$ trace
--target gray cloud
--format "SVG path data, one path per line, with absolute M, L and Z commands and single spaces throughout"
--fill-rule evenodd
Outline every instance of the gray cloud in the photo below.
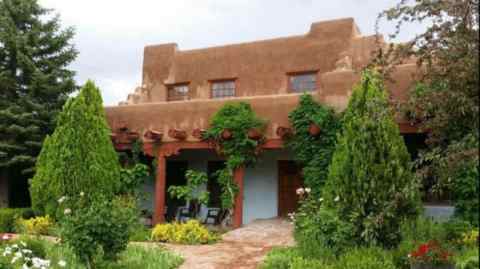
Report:
M 100 86 L 106 105 L 113 105 L 125 99 L 135 86 L 141 84 L 141 69 L 144 45 L 151 44 L 176 42 L 180 49 L 189 49 L 279 37 L 307 33 L 312 22 L 345 17 L 353 17 L 364 35 L 373 34 L 376 16 L 383 9 L 394 6 L 399 0 L 345 0 L 331 1 L 309 0 L 180 0 L 173 1 L 159 0 L 138 0 L 134 1 L 108 0 L 97 1 L 93 0 L 72 1 L 60 0 L 40 0 L 41 5 L 53 9 L 60 14 L 63 25 L 76 27 L 75 44 L 80 53 L 72 68 L 77 71 L 77 81 L 81 84 L 90 78 Z M 416 32 L 411 26 L 399 39 L 405 39 Z M 381 28 L 387 31 L 393 29 L 389 24 Z

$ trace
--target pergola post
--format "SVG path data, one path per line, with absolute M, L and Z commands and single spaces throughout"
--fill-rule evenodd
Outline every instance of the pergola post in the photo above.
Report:
M 165 220 L 165 215 L 164 208 L 165 210 L 166 182 L 166 158 L 163 154 L 159 154 L 157 158 L 156 180 L 155 187 L 155 200 L 154 213 L 153 220 L 154 224 L 163 223 Z
M 234 180 L 237 185 L 239 189 L 239 191 L 235 198 L 234 212 L 233 221 L 233 227 L 236 228 L 240 228 L 243 222 L 243 208 L 244 186 L 244 181 L 245 169 L 243 166 L 236 169 L 235 168 L 234 175 Z

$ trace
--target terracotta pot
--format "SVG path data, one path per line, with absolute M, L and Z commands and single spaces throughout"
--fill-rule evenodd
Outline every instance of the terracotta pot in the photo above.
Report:
M 148 139 L 157 141 L 162 139 L 163 135 L 163 133 L 158 131 L 152 130 L 148 130 L 144 135 L 144 137 Z
M 315 123 L 311 123 L 309 127 L 309 131 L 310 135 L 314 136 L 318 136 L 321 132 L 321 131 L 320 127 L 316 124 Z
M 291 136 L 292 136 L 293 132 L 291 128 L 285 127 L 281 127 L 281 126 L 277 128 L 276 133 L 280 138 L 285 139 Z
M 255 140 L 259 140 L 261 139 L 263 135 L 256 129 L 250 129 L 248 132 L 248 137 L 251 139 Z
M 128 139 L 132 140 L 136 140 L 141 136 L 136 132 L 130 132 L 127 134 L 128 138 Z
M 416 263 L 411 265 L 411 269 L 455 269 L 455 265 L 452 264 L 438 265 Z
M 221 135 L 223 140 L 229 140 L 231 139 L 233 135 L 231 131 L 227 129 L 226 129 L 224 130 L 223 130 Z
M 122 122 L 118 124 L 118 130 L 120 130 L 122 132 L 126 132 L 128 129 L 127 124 L 124 122 Z
M 113 143 L 116 139 L 117 137 L 117 134 L 116 133 L 112 133 L 111 132 L 110 137 Z
M 187 135 L 186 131 L 177 129 L 170 129 L 168 133 L 168 135 L 172 138 L 179 140 L 185 140 L 187 136 Z
M 204 140 L 204 135 L 206 132 L 206 130 L 198 128 L 197 128 L 193 130 L 192 135 L 194 137 L 200 140 Z

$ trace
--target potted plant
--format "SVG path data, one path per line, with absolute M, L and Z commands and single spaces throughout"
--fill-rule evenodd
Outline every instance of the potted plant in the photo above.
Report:
M 255 129 L 252 129 L 248 130 L 248 138 L 255 140 L 260 140 L 263 136 L 261 132 L 259 130 L 254 128 Z
M 455 268 L 454 264 L 452 260 L 452 254 L 438 243 L 437 241 L 429 241 L 428 243 L 424 243 L 419 246 L 409 254 L 409 257 L 411 265 L 411 269 L 453 269 Z
M 232 132 L 228 129 L 224 129 L 221 134 L 222 139 L 225 140 L 230 140 L 233 136 Z

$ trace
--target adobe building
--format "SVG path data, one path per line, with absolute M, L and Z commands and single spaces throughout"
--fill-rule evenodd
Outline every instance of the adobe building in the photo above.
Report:
M 268 120 L 264 150 L 256 166 L 235 170 L 235 180 L 240 188 L 234 211 L 234 226 L 238 227 L 255 219 L 282 216 L 297 209 L 297 197 L 295 191 L 302 183 L 300 171 L 293 160 L 293 154 L 283 147 L 282 135 L 290 128 L 288 114 L 297 106 L 301 93 L 308 92 L 318 101 L 340 111 L 346 107 L 354 84 L 360 80 L 360 72 L 370 60 L 377 45 L 375 36 L 362 36 L 353 18 L 347 18 L 313 23 L 308 33 L 302 35 L 192 50 L 181 50 L 175 43 L 147 46 L 144 50 L 142 86 L 137 88 L 121 105 L 106 108 L 107 117 L 113 133 L 112 138 L 117 150 L 127 150 L 135 139 L 141 138 L 147 154 L 157 159 L 156 181 L 146 185 L 145 190 L 152 195 L 144 206 L 154 211 L 154 222 L 163 222 L 167 212 L 173 205 L 166 191 L 169 186 L 185 183 L 184 173 L 186 169 L 195 169 L 204 171 L 211 175 L 223 166 L 222 157 L 217 155 L 212 145 L 201 139 L 201 132 L 209 127 L 209 120 L 226 102 L 249 102 L 259 117 Z M 416 69 L 414 63 L 400 65 L 393 75 L 395 81 L 387 84 L 391 97 L 397 101 L 404 101 Z M 206 187 L 211 193 L 210 207 L 219 207 L 219 187 L 212 176 Z M 400 129 L 408 141 L 408 135 L 416 133 L 416 129 L 399 119 Z

